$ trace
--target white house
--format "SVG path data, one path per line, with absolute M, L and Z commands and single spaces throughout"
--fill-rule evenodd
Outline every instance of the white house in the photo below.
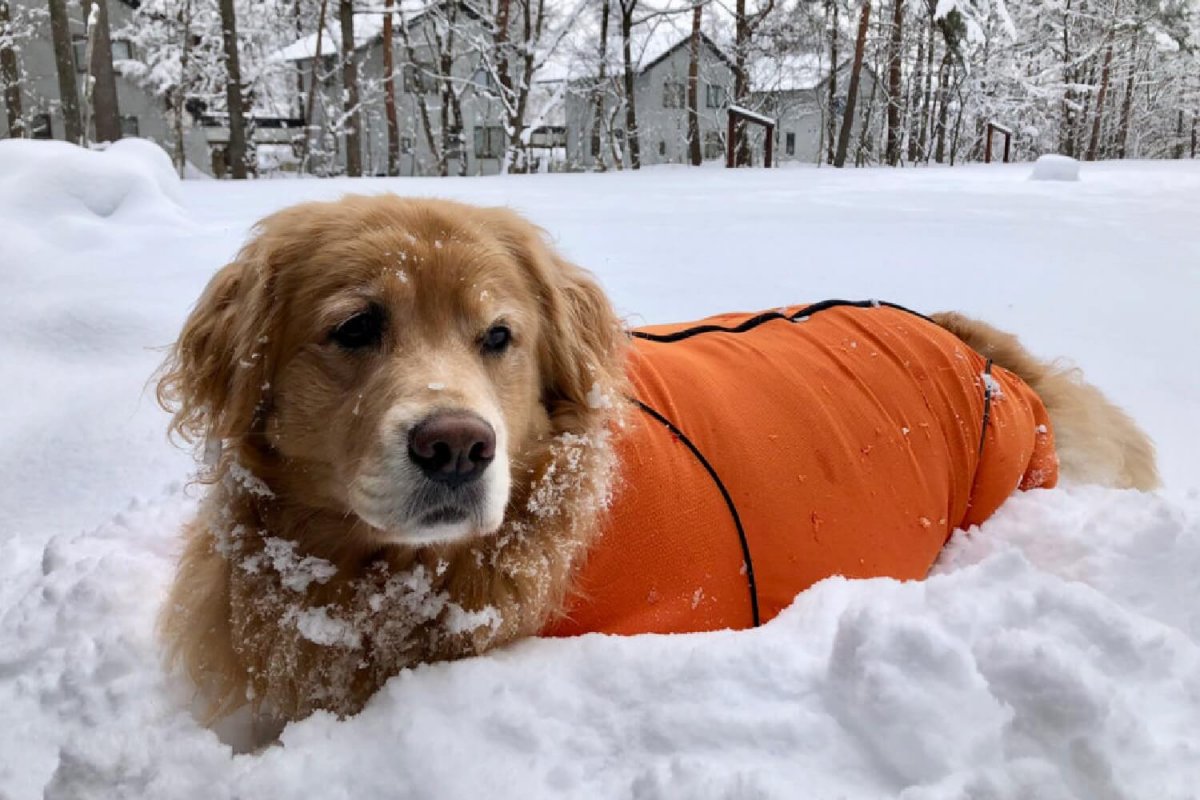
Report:
M 394 17 L 393 40 L 394 91 L 401 150 L 399 169 L 401 175 L 437 174 L 437 150 L 445 150 L 448 174 L 485 175 L 499 173 L 507 142 L 504 108 L 498 96 L 486 57 L 491 35 L 481 14 L 463 0 L 447 0 L 441 3 L 412 6 L 401 3 Z M 383 76 L 382 15 L 377 8 L 355 15 L 355 59 L 359 80 L 363 172 L 367 175 L 385 175 L 387 168 L 387 134 Z M 317 92 L 309 125 L 320 134 L 313 137 L 318 155 L 312 163 L 316 171 L 341 172 L 345 166 L 343 86 L 340 68 L 340 29 L 332 19 L 322 37 Z M 530 91 L 531 149 L 536 153 L 562 149 L 564 137 L 560 121 L 536 110 L 550 102 L 555 86 L 535 83 Z M 278 58 L 296 64 L 308 93 L 318 37 L 314 32 L 279 52 Z M 443 109 L 443 90 L 448 82 L 458 101 Z M 442 52 L 449 56 L 451 81 L 443 81 Z
M 641 164 L 688 163 L 688 118 L 687 97 L 691 37 L 676 35 L 664 41 L 650 41 L 642 51 L 641 65 L 633 81 Z M 574 79 L 567 97 L 565 110 L 568 162 L 573 166 L 586 169 L 594 166 L 593 137 L 598 132 L 603 158 L 610 163 L 620 154 L 626 167 L 630 164 L 625 138 L 625 111 L 618 86 L 622 75 L 619 65 L 614 65 L 599 95 L 603 98 L 598 130 L 595 97 L 596 78 Z M 698 112 L 703 158 L 708 161 L 723 158 L 726 127 L 726 113 L 733 91 L 734 75 L 732 62 L 708 36 L 702 34 L 698 65 Z
M 774 151 L 780 162 L 819 163 L 836 144 L 830 141 L 830 122 L 832 116 L 835 131 L 842 121 L 852 65 L 848 59 L 840 63 L 833 75 L 835 93 L 831 110 L 829 96 L 830 68 L 823 56 L 807 54 L 760 60 L 752 65 L 751 76 L 755 105 L 764 114 L 776 119 L 776 145 Z M 847 160 L 853 164 L 861 141 L 873 146 L 878 143 L 884 112 L 882 92 L 884 88 L 870 68 L 864 65 L 861 72 L 855 111 L 855 123 Z M 755 142 L 762 134 L 752 133 Z

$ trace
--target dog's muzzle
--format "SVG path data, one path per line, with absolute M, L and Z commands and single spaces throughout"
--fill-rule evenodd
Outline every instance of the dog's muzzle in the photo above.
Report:
M 456 489 L 479 479 L 495 457 L 496 449 L 495 431 L 490 424 L 477 414 L 464 411 L 449 411 L 434 414 L 415 425 L 409 433 L 408 456 L 428 480 Z
M 350 504 L 356 513 L 395 542 L 414 545 L 444 542 L 496 532 L 503 520 L 511 484 L 503 424 L 492 423 L 481 414 L 466 408 L 442 408 L 412 422 L 393 417 L 382 424 L 384 445 L 375 458 L 366 461 L 353 482 Z

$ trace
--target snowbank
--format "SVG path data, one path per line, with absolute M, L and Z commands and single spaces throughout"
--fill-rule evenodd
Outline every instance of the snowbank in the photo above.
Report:
M 1200 164 L 1089 164 L 1088 181 L 1063 194 L 1025 180 L 1028 164 L 929 170 L 678 170 L 460 180 L 187 182 L 180 210 L 152 152 L 87 152 L 48 143 L 0 143 L 0 473 L 0 798 L 40 798 L 411 797 L 864 798 L 1194 798 L 1200 778 L 1200 455 L 1200 370 L 1168 369 L 1200 334 L 1192 305 L 1200 290 L 1194 210 L 1200 202 Z M 148 380 L 209 276 L 234 253 L 254 219 L 294 201 L 387 190 L 515 206 L 554 233 L 567 256 L 596 271 L 619 307 L 636 321 L 658 322 L 836 296 L 885 298 L 927 311 L 955 308 L 1012 329 L 1041 355 L 1068 355 L 1158 439 L 1167 485 L 1161 496 L 1071 487 L 1014 497 L 986 526 L 956 539 L 928 582 L 826 580 L 762 630 L 694 636 L 530 641 L 484 658 L 414 670 L 394 678 L 359 717 L 340 722 L 320 715 L 284 730 L 281 747 L 239 756 L 191 718 L 187 688 L 161 671 L 153 627 L 194 497 L 182 489 L 191 459 L 165 441 L 166 417 L 144 392 Z M 128 187 L 105 218 L 84 201 Z M 42 162 L 15 184 L 21 151 Z
M 156 143 L 141 139 L 123 139 L 102 150 L 89 150 L 61 141 L 6 140 L 0 141 L 0 218 L 25 228 L 23 236 L 37 235 L 36 230 L 63 249 L 105 244 L 120 235 L 117 226 L 176 224 L 180 221 L 181 186 L 168 156 Z
M 92 532 L 54 538 L 38 554 L 8 541 L 3 560 L 28 563 L 39 573 L 5 617 L 5 663 L 20 665 L 20 678 L 0 689 L 1 705 L 17 724 L 0 727 L 0 788 L 21 797 L 66 798 L 145 798 L 303 797 L 317 786 L 333 797 L 689 797 L 999 798 L 1190 797 L 1200 779 L 1200 615 L 1178 595 L 1200 596 L 1200 514 L 1139 493 L 1081 488 L 1016 496 L 989 524 L 956 539 L 936 574 L 925 582 L 827 580 L 805 593 L 780 617 L 755 632 L 529 641 L 485 658 L 415 669 L 392 680 L 359 716 L 343 721 L 321 715 L 287 728 L 279 745 L 257 755 L 235 756 L 183 710 L 184 696 L 162 676 L 152 635 L 152 621 L 171 566 L 170 531 L 190 508 L 175 495 L 138 504 Z
M 1061 155 L 1047 154 L 1039 157 L 1035 163 L 1031 176 L 1032 181 L 1079 181 L 1080 165 L 1076 159 Z

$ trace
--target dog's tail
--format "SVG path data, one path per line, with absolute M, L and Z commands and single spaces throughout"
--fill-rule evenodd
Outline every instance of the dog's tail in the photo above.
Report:
M 1154 489 L 1160 485 L 1153 443 L 1129 416 L 1105 397 L 1100 390 L 1085 381 L 1080 370 L 1038 360 L 1012 335 L 954 312 L 932 314 L 933 321 L 956 336 L 979 353 L 1022 378 L 1041 398 L 1052 421 L 1062 474 L 1072 480 L 1117 488 Z

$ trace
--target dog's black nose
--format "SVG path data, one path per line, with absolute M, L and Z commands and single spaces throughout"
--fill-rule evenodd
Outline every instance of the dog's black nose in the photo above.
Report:
M 438 412 L 419 423 L 411 430 L 409 437 L 409 457 L 429 479 L 454 488 L 477 479 L 495 457 L 495 433 L 491 425 L 473 412 Z

